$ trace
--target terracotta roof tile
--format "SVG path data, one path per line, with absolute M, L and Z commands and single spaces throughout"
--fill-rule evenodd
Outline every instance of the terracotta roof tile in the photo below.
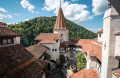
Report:
M 96 38 L 91 41 L 93 41 L 101 45 L 103 45 L 101 44 L 103 43 L 98 41 L 98 37 L 96 37 Z
M 54 40 L 48 39 L 44 39 L 39 42 L 41 44 L 54 44 L 55 43 Z
M 96 56 L 101 62 L 102 60 L 102 47 L 92 42 L 93 41 L 97 41 L 97 37 L 96 39 L 72 39 L 71 42 L 73 45 L 77 45 L 82 47 L 82 49 L 84 52 L 88 52 L 90 56 Z
M 97 32 L 98 33 L 103 33 L 103 29 L 102 29 Z
M 120 35 L 120 32 L 118 32 L 114 35 Z
M 100 77 L 95 68 L 91 69 L 84 69 L 72 75 L 71 78 L 100 78 Z
M 4 37 L 15 36 L 22 36 L 23 34 L 19 32 L 18 32 L 6 27 L 0 27 L 0 37 Z
M 45 67 L 47 63 L 48 62 L 46 62 L 42 60 L 36 60 L 30 63 L 30 64 L 19 70 L 11 73 L 11 74 L 6 75 L 11 78 L 42 78 L 44 74 L 43 70 Z
M 46 39 L 51 40 L 60 40 L 60 34 L 54 33 L 42 33 L 38 35 L 35 39 L 36 40 L 42 40 Z
M 24 63 L 30 59 L 33 58 L 33 55 L 28 52 L 23 46 L 19 44 L 15 44 L 15 45 L 6 46 L 4 47 L 0 47 L 0 77 L 1 77 L 7 73 L 9 71 Z
M 39 44 L 37 44 L 26 48 L 30 53 L 34 55 L 36 59 L 39 59 L 47 50 L 47 48 Z
M 56 21 L 54 28 L 54 30 L 59 29 L 65 30 L 68 29 L 64 16 L 63 12 L 61 7 L 60 6 L 58 13 Z
M 120 69 L 116 69 L 118 70 L 114 70 L 113 73 L 116 77 L 120 77 Z

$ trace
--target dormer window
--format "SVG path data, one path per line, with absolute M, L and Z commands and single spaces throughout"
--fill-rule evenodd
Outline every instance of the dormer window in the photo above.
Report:
M 3 42 L 4 45 L 7 44 L 7 39 L 4 39 Z
M 8 39 L 8 44 L 12 43 L 11 39 Z

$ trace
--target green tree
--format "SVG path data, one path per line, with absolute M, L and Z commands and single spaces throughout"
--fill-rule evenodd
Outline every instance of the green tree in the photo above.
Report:
M 47 52 L 44 57 L 44 60 L 50 60 L 51 57 Z
M 86 60 L 84 54 L 85 53 L 80 52 L 76 54 L 77 64 L 77 68 L 79 71 L 85 68 L 86 68 Z
M 21 39 L 21 44 L 25 47 L 33 45 L 37 42 L 33 40 L 37 37 L 35 36 L 37 36 L 41 33 L 53 33 L 53 29 L 56 21 L 56 16 L 52 16 L 54 17 L 39 17 L 29 20 L 30 21 L 21 22 L 18 24 L 12 25 L 14 24 L 9 25 L 9 27 L 13 29 L 23 33 L 24 35 Z M 66 22 L 69 29 L 69 33 L 70 39 L 92 39 L 98 36 L 97 35 L 97 34 L 92 32 L 81 26 L 74 23 L 69 20 L 66 19 Z
M 64 55 L 60 55 L 59 58 L 61 64 L 65 63 L 65 56 Z

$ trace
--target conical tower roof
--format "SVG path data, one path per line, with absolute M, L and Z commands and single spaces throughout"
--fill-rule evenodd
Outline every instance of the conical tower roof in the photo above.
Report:
M 61 7 L 60 6 L 58 13 L 56 21 L 54 28 L 54 30 L 68 30 L 68 28 L 66 24 L 66 23 L 63 12 Z

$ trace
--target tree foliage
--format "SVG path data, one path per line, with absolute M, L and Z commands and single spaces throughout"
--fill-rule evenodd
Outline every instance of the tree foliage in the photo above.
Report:
M 86 68 L 86 60 L 84 54 L 85 53 L 80 52 L 76 54 L 77 64 L 77 68 L 79 71 L 85 68 Z
M 59 57 L 60 61 L 61 64 L 65 63 L 65 56 L 64 55 L 60 55 Z
M 12 25 L 12 24 L 8 26 L 11 28 L 18 31 L 23 33 L 24 35 L 25 36 L 21 37 L 21 44 L 25 47 L 36 44 L 37 42 L 38 41 L 34 41 L 34 37 L 35 38 L 41 33 L 53 33 L 53 28 L 55 24 L 56 18 L 56 16 L 52 16 L 54 17 L 39 17 L 29 20 L 30 21 L 21 22 L 18 24 Z M 74 23 L 69 20 L 66 19 L 66 22 L 69 29 L 69 35 L 71 39 L 91 39 L 97 37 L 97 34 L 94 33 L 81 26 Z
M 44 60 L 50 60 L 51 57 L 47 52 L 44 57 Z

